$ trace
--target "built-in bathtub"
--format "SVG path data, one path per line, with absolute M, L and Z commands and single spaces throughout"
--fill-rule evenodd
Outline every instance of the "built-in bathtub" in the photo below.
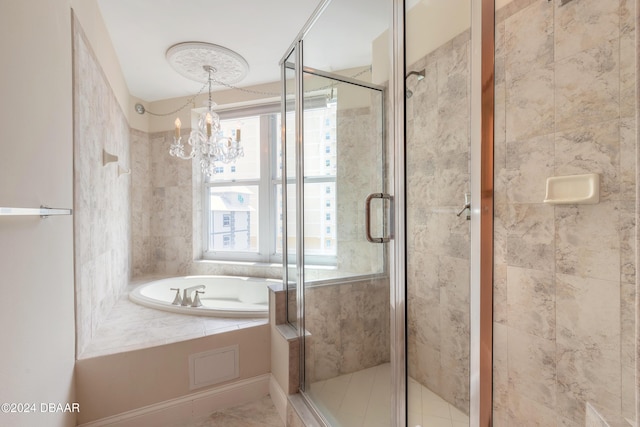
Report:
M 281 282 L 278 280 L 247 277 L 225 276 L 203 276 L 187 276 L 162 279 L 149 282 L 137 287 L 129 293 L 129 299 L 138 304 L 148 307 L 171 312 L 203 316 L 222 317 L 245 317 L 249 318 L 268 317 L 268 285 Z M 197 307 L 186 305 L 174 304 L 177 293 L 183 298 L 185 289 L 193 288 L 198 286 L 204 286 L 203 293 L 197 294 L 203 306 Z M 189 295 L 193 301 L 196 295 L 195 291 L 190 291 Z

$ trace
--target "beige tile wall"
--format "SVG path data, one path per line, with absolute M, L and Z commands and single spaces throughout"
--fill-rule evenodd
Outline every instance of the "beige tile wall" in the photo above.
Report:
M 425 78 L 420 82 L 411 77 L 407 80 L 408 88 L 413 91 L 413 96 L 407 100 L 407 300 L 408 375 L 468 415 L 469 409 L 469 257 L 470 245 L 469 225 L 465 215 L 455 216 L 465 202 L 464 194 L 469 191 L 469 125 L 470 121 L 469 86 L 469 31 L 457 36 L 409 67 L 410 72 L 425 69 Z
M 132 143 L 131 154 L 135 168 L 132 173 L 132 219 L 133 273 L 134 277 L 149 275 L 217 274 L 274 278 L 281 278 L 281 266 L 258 266 L 227 263 L 223 264 L 195 261 L 200 243 L 193 235 L 199 235 L 200 223 L 195 206 L 199 206 L 201 196 L 198 186 L 193 186 L 194 175 L 191 162 L 169 156 L 169 147 L 173 140 L 174 132 L 170 131 L 147 134 L 132 129 L 131 134 Z M 187 135 L 190 129 L 183 129 L 183 135 Z M 196 174 L 200 172 L 196 164 Z
M 306 341 L 305 370 L 306 380 L 310 383 L 336 377 L 343 374 L 351 373 L 378 365 L 389 361 L 390 331 L 389 282 L 388 279 L 364 280 L 351 283 L 343 283 L 305 288 L 305 328 L 308 334 Z
M 385 273 L 384 246 L 370 243 L 365 239 L 365 200 L 368 194 L 385 191 L 382 173 L 382 96 L 372 90 L 338 84 L 337 143 L 336 208 L 338 235 L 337 235 L 337 269 L 305 269 L 305 328 L 308 334 L 305 341 L 305 379 L 308 384 L 369 368 L 389 361 L 390 337 L 390 306 L 389 279 L 383 276 L 369 280 L 358 279 L 344 280 L 350 276 L 381 274 Z M 382 236 L 383 231 L 374 225 L 382 223 L 382 204 L 372 205 L 371 220 L 374 236 Z M 326 285 L 312 286 L 312 281 L 334 278 L 337 282 Z M 295 298 L 295 292 L 289 292 L 289 298 Z
M 126 169 L 130 167 L 130 144 L 128 123 L 77 20 L 74 26 L 73 48 L 74 64 L 74 212 L 77 354 L 82 353 L 99 326 L 129 282 L 131 264 L 130 227 L 131 204 L 130 199 L 130 175 L 118 176 L 118 166 L 115 162 L 103 166 L 103 149 L 119 157 L 119 165 Z
M 558 1 L 519 1 L 499 12 L 496 28 L 495 185 L 494 382 L 494 426 L 527 425 L 577 427 L 585 424 L 585 405 L 588 401 L 616 415 L 635 419 L 635 284 L 636 90 L 635 2 L 631 0 L 575 0 L 563 6 Z M 545 181 L 548 176 L 599 172 L 601 179 L 601 199 L 598 205 L 544 205 Z
M 337 153 L 338 157 L 336 183 L 337 192 L 336 199 L 336 207 L 338 233 L 337 238 L 337 268 L 339 273 L 345 275 L 383 273 L 384 259 L 383 245 L 373 244 L 367 241 L 364 234 L 365 226 L 365 200 L 369 194 L 384 191 L 382 171 L 382 156 L 381 95 L 362 88 L 348 88 L 343 85 L 340 90 L 337 118 Z M 380 226 L 383 209 L 381 204 L 373 200 L 371 214 L 372 233 L 376 236 L 384 234 Z M 350 98 L 360 99 L 371 96 L 371 107 L 349 108 L 340 108 L 340 100 Z

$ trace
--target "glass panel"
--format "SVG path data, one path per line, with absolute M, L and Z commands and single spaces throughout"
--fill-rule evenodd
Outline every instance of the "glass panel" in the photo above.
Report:
M 298 280 L 297 276 L 296 257 L 297 252 L 296 245 L 297 228 L 296 209 L 297 201 L 295 180 L 297 167 L 296 156 L 296 134 L 295 105 L 295 72 L 296 50 L 294 49 L 283 64 L 283 71 L 285 98 L 284 114 L 285 138 L 283 146 L 284 164 L 286 183 L 286 221 L 282 223 L 286 234 L 286 257 L 283 257 L 286 263 L 285 276 L 287 295 L 287 318 L 289 323 L 297 327 L 298 322 L 296 289 Z M 282 186 L 280 186 L 278 192 L 279 217 L 285 218 L 282 211 Z
M 248 186 L 213 186 L 209 188 L 209 201 L 210 205 L 208 246 L 212 252 L 231 251 L 258 252 L 258 220 L 259 190 L 258 184 Z
M 469 187 L 470 129 L 470 0 L 434 0 L 414 2 L 406 9 L 406 237 L 407 286 L 406 291 L 407 319 L 407 411 L 409 427 L 433 425 L 438 420 L 444 425 L 469 425 L 469 373 L 470 329 L 469 318 L 470 296 L 470 223 L 463 208 Z
M 304 171 L 304 245 L 305 257 L 304 274 L 305 352 L 304 365 L 305 391 L 326 420 L 336 426 L 389 425 L 391 418 L 390 391 L 389 279 L 386 274 L 385 245 L 369 243 L 365 238 L 365 200 L 369 194 L 383 192 L 385 188 L 382 124 L 382 91 L 334 80 L 327 75 L 305 74 L 305 105 L 311 107 L 305 108 Z M 375 233 L 382 237 L 385 207 L 381 203 L 372 207 L 371 215 Z M 333 256 L 332 269 L 317 265 L 316 255 Z M 326 106 L 318 106 L 320 98 Z
M 391 9 L 389 0 L 369 0 L 359 3 L 348 0 L 330 1 L 304 37 L 304 64 L 298 64 L 298 81 L 303 83 L 302 121 L 297 122 L 304 126 L 304 134 L 298 140 L 298 159 L 304 163 L 297 173 L 304 175 L 297 195 L 305 200 L 296 200 L 299 224 L 298 245 L 303 251 L 304 263 L 298 284 L 298 311 L 304 315 L 298 324 L 303 341 L 302 354 L 301 389 L 326 421 L 333 426 L 391 426 L 390 307 L 390 285 L 387 244 L 374 244 L 366 240 L 365 224 L 371 222 L 373 234 L 381 238 L 390 231 L 383 226 L 388 223 L 389 202 L 379 202 L 371 205 L 370 222 L 365 219 L 365 202 L 371 193 L 385 193 L 387 180 L 386 147 L 383 131 L 384 103 L 382 88 L 387 79 L 388 57 L 384 52 Z M 377 69 L 373 63 L 374 45 L 380 55 Z M 376 70 L 381 86 L 371 84 Z M 294 133 L 287 120 L 287 136 Z M 286 153 L 287 168 L 291 152 Z M 296 181 L 290 176 L 289 186 Z
M 304 149 L 305 165 L 305 177 L 324 176 L 336 177 L 336 102 L 323 102 L 320 106 L 315 98 L 311 108 L 305 107 L 304 116 L 304 136 L 305 144 Z M 322 96 L 320 99 L 325 100 Z
M 241 142 L 244 148 L 244 155 L 239 161 L 226 164 L 220 163 L 217 168 L 216 174 L 209 178 L 209 182 L 249 179 L 260 179 L 260 116 L 220 120 L 220 124 L 222 135 L 235 138 L 236 134 L 240 132 L 241 138 Z
M 275 217 L 273 220 L 275 228 L 275 240 L 272 248 L 270 248 L 270 253 L 274 253 L 282 257 L 283 251 L 284 226 L 283 222 L 284 218 L 282 210 L 283 206 L 282 172 L 284 165 L 283 151 L 282 130 L 283 128 L 282 113 L 270 115 L 269 122 L 269 134 L 271 135 L 269 149 L 272 156 L 270 160 L 271 165 L 271 185 L 270 190 L 271 212 L 275 212 Z
M 335 200 L 336 187 L 336 183 L 331 181 L 316 183 L 309 183 L 305 184 L 305 192 L 304 196 L 305 204 L 305 257 L 308 263 L 312 263 L 319 260 L 318 256 L 324 256 L 331 257 L 331 261 L 328 260 L 324 263 L 330 263 L 335 265 L 335 258 L 337 245 L 336 236 L 336 228 L 337 218 L 336 214 L 335 203 L 327 207 L 327 201 Z

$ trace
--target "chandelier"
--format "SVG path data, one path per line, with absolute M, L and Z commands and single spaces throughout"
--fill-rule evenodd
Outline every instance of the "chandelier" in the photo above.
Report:
M 212 87 L 214 83 L 228 86 L 243 79 L 248 72 L 248 65 L 245 59 L 235 52 L 221 46 L 209 43 L 199 42 L 185 42 L 174 45 L 167 50 L 166 57 L 172 67 L 180 74 L 189 79 L 205 83 L 201 91 L 208 85 L 208 99 L 205 111 L 199 115 L 197 126 L 192 129 L 185 145 L 181 133 L 181 123 L 178 117 L 175 122 L 175 134 L 169 152 L 171 156 L 186 160 L 198 159 L 202 172 L 208 176 L 213 176 L 217 171 L 217 165 L 221 163 L 226 164 L 234 162 L 238 158 L 244 156 L 240 129 L 236 129 L 231 137 L 224 135 L 220 125 L 220 118 L 214 110 L 215 104 L 212 100 Z
M 191 131 L 187 142 L 190 149 L 188 153 L 180 133 L 181 125 L 180 119 L 176 118 L 174 141 L 171 145 L 169 152 L 171 156 L 186 160 L 190 160 L 198 156 L 201 169 L 208 177 L 216 174 L 216 164 L 221 162 L 227 164 L 233 162 L 239 157 L 243 157 L 244 153 L 240 137 L 240 129 L 236 129 L 234 137 L 225 137 L 221 129 L 219 116 L 212 110 L 215 104 L 212 100 L 211 89 L 213 79 L 212 74 L 216 71 L 214 67 L 206 65 L 202 66 L 208 74 L 208 96 L 207 109 L 199 115 L 197 127 Z

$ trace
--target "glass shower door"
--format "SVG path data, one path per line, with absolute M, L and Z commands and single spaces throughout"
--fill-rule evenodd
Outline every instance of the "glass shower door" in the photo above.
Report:
M 470 409 L 470 211 L 466 206 L 470 199 L 470 176 L 471 66 L 470 55 L 471 33 L 470 28 L 471 2 L 467 0 L 437 0 L 416 2 L 405 10 L 406 76 L 406 221 L 407 251 L 406 255 L 407 355 L 407 414 L 409 427 L 439 425 L 468 426 Z
M 391 400 L 389 314 L 389 281 L 385 247 L 389 202 L 384 195 L 386 182 L 382 117 L 383 99 L 382 88 L 305 67 L 304 78 L 305 90 L 303 158 L 304 166 L 304 391 L 325 419 L 334 426 L 389 426 L 391 421 Z

